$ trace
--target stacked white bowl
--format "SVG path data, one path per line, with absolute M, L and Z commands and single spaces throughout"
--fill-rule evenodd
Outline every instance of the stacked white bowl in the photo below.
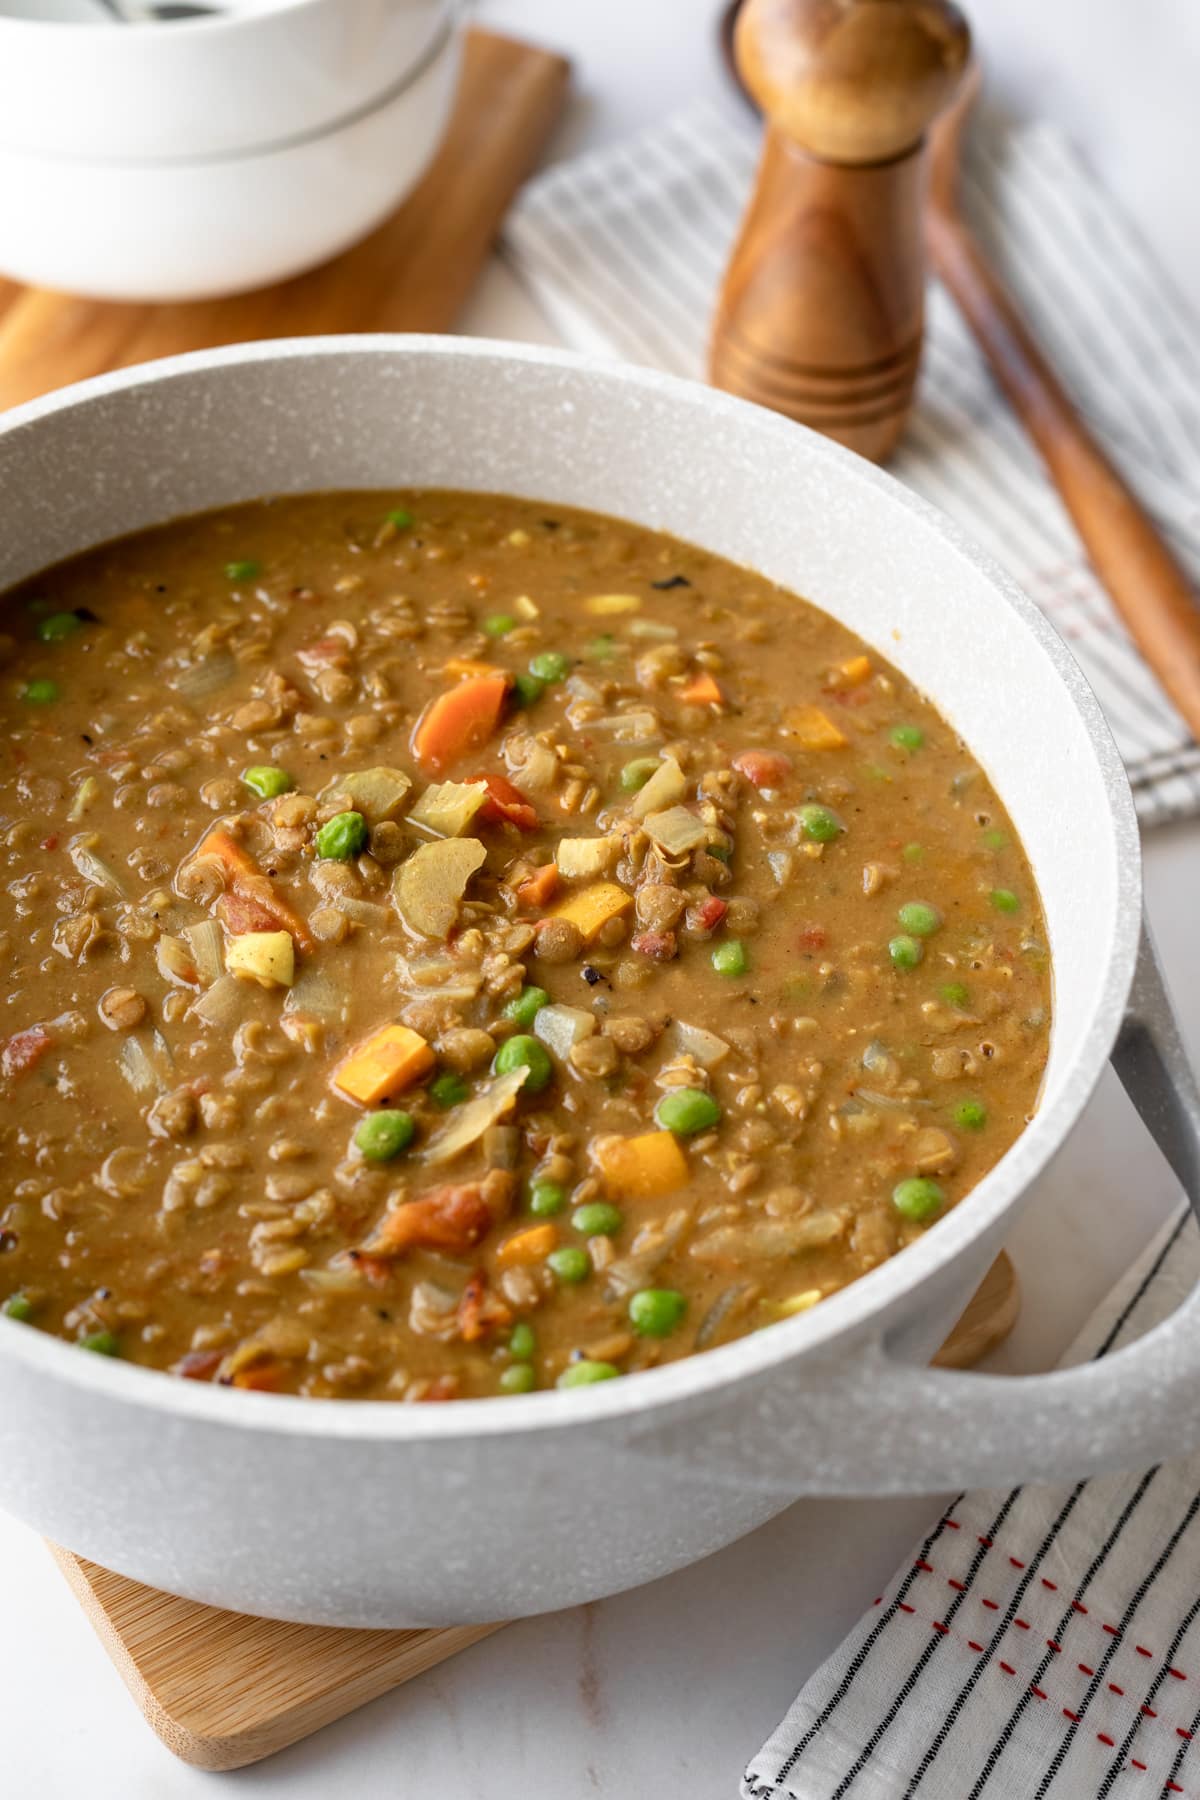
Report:
M 462 0 L 241 0 L 207 16 L 167 23 L 123 23 L 90 0 L 0 0 L 0 273 L 18 281 L 110 299 L 153 301 L 197 299 L 248 289 L 288 277 L 339 252 L 381 222 L 417 181 L 434 152 L 448 116 L 458 64 Z

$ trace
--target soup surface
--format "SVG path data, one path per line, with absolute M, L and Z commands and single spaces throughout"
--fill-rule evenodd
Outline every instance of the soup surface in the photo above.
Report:
M 0 946 L 3 957 L 0 1297 L 8 1314 L 103 1352 L 200 1380 L 318 1396 L 445 1400 L 607 1379 L 726 1341 L 814 1304 L 899 1250 L 963 1197 L 1017 1136 L 1034 1108 L 1049 1041 L 1049 968 L 1036 888 L 1002 805 L 956 735 L 900 675 L 828 617 L 757 576 L 669 538 L 597 516 L 490 496 L 419 492 L 320 495 L 239 506 L 118 541 L 49 571 L 8 597 L 3 623 Z

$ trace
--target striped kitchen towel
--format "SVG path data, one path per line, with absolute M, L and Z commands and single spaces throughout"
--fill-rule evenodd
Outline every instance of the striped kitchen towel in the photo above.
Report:
M 745 1772 L 745 1800 L 1163 1800 L 1170 1795 L 1200 1795 L 1200 1454 L 1137 1474 L 1118 1474 L 1065 1486 L 970 1493 L 956 1498 L 839 1649 L 808 1681 L 786 1717 Z M 1164 1231 L 1089 1322 L 1064 1361 L 1101 1357 L 1133 1340 L 1174 1310 L 1200 1276 L 1200 1235 L 1187 1208 Z
M 1042 124 L 1007 131 L 977 130 L 965 190 L 978 231 L 1089 422 L 1144 497 L 1185 562 L 1200 573 L 1200 356 L 1191 323 L 1140 241 L 1055 129 Z M 706 333 L 720 277 L 753 179 L 758 138 L 747 122 L 706 105 L 690 109 L 640 137 L 556 166 L 529 184 L 509 219 L 505 242 L 510 261 L 567 343 L 698 377 L 704 374 Z M 1071 644 L 1104 707 L 1129 770 L 1141 819 L 1146 825 L 1200 811 L 1200 749 L 1146 667 L 1085 560 L 1072 525 L 947 295 L 935 285 L 930 296 L 926 352 L 915 414 L 892 470 L 956 518 L 1007 565 Z

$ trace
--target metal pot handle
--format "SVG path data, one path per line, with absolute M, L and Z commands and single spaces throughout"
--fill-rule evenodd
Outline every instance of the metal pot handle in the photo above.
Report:
M 806 1358 L 793 1384 L 774 1377 L 751 1396 L 742 1394 L 704 1419 L 702 1430 L 666 1421 L 650 1436 L 654 1454 L 687 1466 L 702 1479 L 774 1495 L 910 1493 L 1080 1478 L 1117 1468 L 1146 1467 L 1200 1444 L 1200 1290 L 1197 1286 L 1168 1318 L 1124 1349 L 1054 1373 L 1017 1377 L 962 1373 L 913 1366 L 894 1358 L 885 1339 L 870 1340 L 857 1354 L 833 1353 L 823 1367 Z M 1200 1101 L 1148 934 L 1143 932 L 1130 1005 L 1111 1058 L 1120 1080 L 1200 1213 Z

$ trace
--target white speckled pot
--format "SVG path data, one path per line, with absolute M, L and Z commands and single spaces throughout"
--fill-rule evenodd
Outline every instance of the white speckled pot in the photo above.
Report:
M 721 1547 L 799 1494 L 919 1492 L 965 1483 L 1064 1477 L 1154 1460 L 1200 1442 L 1200 1304 L 1196 1300 L 1134 1347 L 1077 1370 L 1018 1380 L 928 1371 L 924 1365 L 1004 1239 L 1034 1177 L 1070 1132 L 1110 1053 L 1185 1180 L 1195 1176 L 1198 1107 L 1145 951 L 1128 1013 L 1141 926 L 1138 842 L 1128 788 L 1114 746 L 1077 666 L 1035 607 L 947 521 L 877 470 L 824 439 L 721 394 L 651 373 L 530 349 L 467 341 L 381 337 L 298 341 L 203 353 L 107 377 L 37 402 L 0 420 L 0 585 L 114 534 L 263 493 L 412 483 L 495 489 L 598 509 L 681 535 L 806 594 L 875 644 L 921 686 L 972 745 L 1010 807 L 1041 885 L 1056 966 L 1056 1017 L 1044 1099 L 1034 1123 L 971 1197 L 913 1247 L 812 1312 L 704 1356 L 591 1389 L 425 1407 L 313 1401 L 210 1388 L 105 1360 L 0 1317 L 0 1502 L 56 1540 L 134 1578 L 224 1607 L 300 1620 L 364 1626 L 482 1620 L 565 1606 L 653 1578 Z

